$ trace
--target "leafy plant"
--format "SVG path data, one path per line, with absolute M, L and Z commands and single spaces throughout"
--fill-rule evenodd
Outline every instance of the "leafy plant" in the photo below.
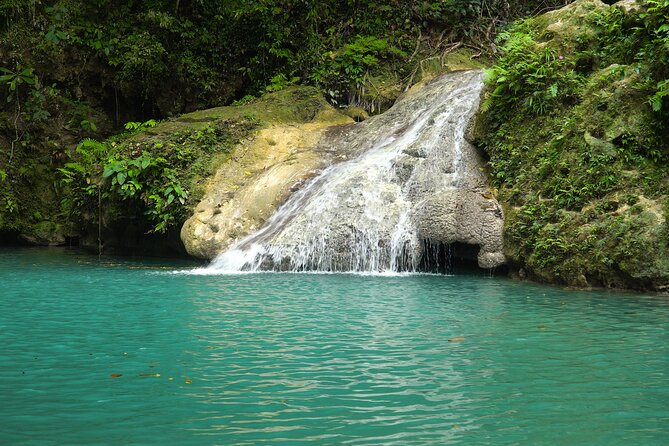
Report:
M 380 64 L 382 60 L 406 57 L 406 53 L 391 44 L 388 39 L 374 36 L 361 36 L 356 37 L 352 42 L 343 46 L 340 50 L 327 52 L 322 57 L 321 63 L 314 70 L 311 79 L 329 92 L 333 99 L 337 100 L 335 92 L 341 93 L 353 88 L 362 86 L 366 74 Z
M 649 102 L 651 105 L 654 112 L 659 112 L 663 109 L 663 105 L 665 101 L 665 98 L 669 97 L 669 79 L 667 79 L 657 83 L 657 89 L 655 93 L 649 98 Z
M 144 204 L 146 208 L 146 213 L 154 224 L 154 232 L 164 232 L 175 219 L 181 208 L 177 207 L 175 201 L 184 205 L 189 193 L 184 190 L 177 178 L 174 170 L 168 167 L 166 158 L 154 157 L 147 153 L 145 153 L 133 159 L 110 159 L 104 167 L 102 178 L 111 180 L 110 185 L 110 194 L 122 200 L 132 200 L 139 198 Z
M 188 194 L 177 178 L 174 169 L 170 168 L 165 158 L 153 156 L 146 152 L 134 158 L 119 157 L 118 154 L 110 155 L 102 165 L 98 162 L 112 148 L 106 143 L 87 139 L 78 144 L 77 151 L 80 156 L 80 161 L 67 163 L 60 169 L 62 183 L 70 187 L 70 197 L 63 203 L 71 215 L 76 215 L 80 209 L 94 206 L 87 197 L 95 197 L 99 194 L 101 199 L 111 203 L 128 201 L 137 205 L 141 203 L 149 220 L 153 223 L 153 231 L 164 232 L 182 211 L 181 207 L 175 204 L 185 205 Z
M 66 188 L 65 198 L 62 202 L 62 207 L 72 220 L 84 220 L 97 219 L 100 212 L 103 220 L 115 220 L 126 218 L 138 220 L 141 225 L 150 225 L 150 232 L 164 232 L 182 222 L 187 214 L 193 191 L 199 192 L 197 186 L 199 175 L 210 174 L 205 166 L 209 165 L 211 156 L 217 153 L 226 153 L 257 125 L 256 121 L 241 119 L 237 121 L 223 121 L 200 128 L 155 137 L 142 135 L 143 131 L 157 125 L 155 120 L 126 123 L 127 133 L 102 142 L 91 139 L 83 139 L 76 148 L 76 158 L 58 169 L 62 185 Z
M 269 85 L 264 88 L 265 93 L 280 91 L 288 87 L 288 86 L 296 84 L 301 79 L 298 77 L 293 77 L 289 79 L 284 73 L 279 73 L 272 77 Z
M 92 132 L 96 132 L 97 130 L 97 125 L 91 120 L 85 119 L 80 122 L 80 124 L 81 128 L 86 131 Z
M 16 97 L 17 91 L 22 84 L 33 86 L 37 86 L 37 77 L 34 73 L 34 68 L 25 68 L 18 64 L 14 70 L 3 67 L 0 68 L 0 72 L 5 73 L 0 76 L 0 83 L 5 85 L 9 88 L 9 93 L 7 97 L 7 101 L 10 102 Z
M 125 129 L 132 132 L 137 132 L 145 130 L 149 128 L 155 127 L 157 123 L 156 120 L 151 119 L 143 122 L 133 122 L 135 121 L 127 122 L 124 126 Z
M 558 105 L 560 101 L 574 96 L 581 81 L 573 70 L 574 64 L 573 60 L 560 55 L 552 48 L 538 45 L 527 31 L 526 24 L 522 23 L 510 31 L 501 34 L 499 38 L 503 43 L 502 56 L 495 66 L 487 71 L 485 82 L 492 87 L 481 106 L 483 110 L 498 115 L 500 120 L 516 111 L 537 115 L 544 115 Z

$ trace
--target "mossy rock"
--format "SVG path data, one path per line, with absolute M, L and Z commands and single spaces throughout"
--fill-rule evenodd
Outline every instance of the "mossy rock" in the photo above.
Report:
M 386 68 L 372 75 L 366 76 L 361 86 L 356 89 L 349 92 L 349 106 L 361 108 L 370 114 L 376 114 L 384 112 L 392 106 L 403 91 L 404 85 L 400 77 L 397 72 Z
M 599 0 L 577 0 L 563 8 L 544 14 L 528 21 L 528 25 L 536 31 L 538 43 L 549 44 L 554 48 L 560 50 L 563 56 L 573 56 L 576 52 L 585 50 L 587 46 L 593 45 L 598 42 L 598 32 L 594 25 L 596 21 L 610 6 Z
M 63 233 L 63 228 L 61 224 L 50 221 L 42 221 L 31 225 L 27 230 L 20 234 L 20 238 L 32 245 L 45 246 L 61 246 L 65 244 L 66 239 Z
M 598 286 L 663 291 L 669 290 L 669 228 L 667 208 L 669 201 L 669 146 L 657 114 L 650 108 L 647 72 L 653 61 L 630 64 L 628 60 L 607 49 L 610 44 L 602 20 L 612 8 L 598 0 L 578 0 L 567 7 L 525 21 L 511 31 L 531 37 L 538 55 L 560 58 L 560 65 L 575 70 L 570 94 L 548 104 L 549 108 L 542 113 L 527 108 L 524 103 L 505 103 L 506 119 L 493 114 L 496 98 L 492 98 L 492 106 L 478 113 L 475 124 L 468 130 L 468 138 L 483 147 L 490 157 L 491 174 L 505 208 L 505 253 L 513 265 L 525 275 L 537 280 L 579 287 Z M 524 83 L 526 99 L 543 95 L 550 85 Z M 625 15 L 639 14 L 640 9 L 625 8 Z
M 437 55 L 416 54 L 412 71 L 405 67 L 411 74 L 405 77 L 399 76 L 398 71 L 386 66 L 366 76 L 362 85 L 349 93 L 349 101 L 350 107 L 363 109 L 369 114 L 379 114 L 389 109 L 402 94 L 413 86 L 445 73 L 454 71 L 479 70 L 489 66 L 492 61 L 485 56 L 478 54 L 467 48 L 457 48 Z
M 345 158 L 335 158 L 341 155 L 342 148 L 326 141 L 328 133 L 353 122 L 352 118 L 324 103 L 305 96 L 306 107 L 313 106 L 309 111 L 299 110 L 291 103 L 288 109 L 292 114 L 281 108 L 268 109 L 262 108 L 263 100 L 251 105 L 264 113 L 264 121 L 253 133 L 236 145 L 228 158 L 217 164 L 215 174 L 205 179 L 203 196 L 182 228 L 181 238 L 188 253 L 193 256 L 210 260 L 229 247 L 235 241 L 260 228 L 299 185 L 311 178 L 321 169 L 334 162 Z M 228 109 L 223 112 L 227 115 L 235 110 Z M 268 105 L 273 106 L 282 101 L 274 101 Z
M 83 240 L 91 240 L 90 234 L 98 231 L 98 220 L 102 221 L 103 244 L 106 253 L 118 250 L 127 251 L 124 239 L 138 240 L 146 234 L 161 231 L 167 239 L 178 231 L 205 194 L 209 181 L 222 166 L 239 166 L 225 176 L 227 181 L 243 181 L 256 170 L 262 170 L 267 164 L 251 160 L 252 167 L 236 164 L 239 158 L 248 158 L 249 148 L 260 138 L 264 141 L 264 154 L 273 155 L 281 150 L 276 141 L 264 140 L 270 138 L 269 131 L 277 127 L 293 129 L 304 125 L 321 126 L 323 121 L 331 125 L 351 122 L 351 119 L 338 112 L 328 104 L 318 90 L 312 87 L 291 87 L 281 91 L 271 93 L 242 105 L 221 107 L 198 111 L 156 123 L 152 128 L 151 123 L 137 124 L 138 130 L 111 138 L 103 143 L 92 141 L 76 154 L 74 172 L 69 176 L 68 191 L 69 203 L 78 203 L 69 217 L 73 220 L 72 231 Z M 98 204 L 98 194 L 89 192 L 89 186 L 101 192 L 102 201 Z M 281 142 L 292 147 L 294 140 L 285 138 Z M 166 246 L 174 247 L 171 239 Z M 129 182 L 131 189 L 124 189 Z
M 126 156 L 147 151 L 151 152 L 153 156 L 163 156 L 171 160 L 173 165 L 179 167 L 179 175 L 190 194 L 187 204 L 187 209 L 192 209 L 203 196 L 206 179 L 213 175 L 218 167 L 229 160 L 234 155 L 236 147 L 241 143 L 249 141 L 262 129 L 277 125 L 293 125 L 327 119 L 338 114 L 325 100 L 319 90 L 313 87 L 303 87 L 293 86 L 277 92 L 270 93 L 243 105 L 219 107 L 185 114 L 177 118 L 164 121 L 120 143 L 117 150 Z M 173 159 L 176 152 L 178 159 Z
M 363 107 L 350 106 L 339 109 L 339 111 L 352 119 L 357 122 L 361 122 L 369 118 L 369 114 Z
M 226 106 L 202 110 L 182 115 L 179 117 L 162 122 L 148 131 L 147 135 L 154 136 L 169 135 L 184 129 L 197 130 L 203 129 L 210 123 L 221 121 L 231 121 L 254 120 L 264 125 L 283 123 L 300 123 L 312 121 L 317 114 L 331 108 L 318 89 L 306 86 L 292 86 L 280 91 L 267 94 L 260 98 L 238 106 Z
M 441 56 L 441 69 L 439 74 L 452 71 L 473 70 L 483 69 L 491 65 L 492 62 L 487 55 L 478 54 L 468 48 L 459 48 L 454 51 L 448 52 L 444 55 Z

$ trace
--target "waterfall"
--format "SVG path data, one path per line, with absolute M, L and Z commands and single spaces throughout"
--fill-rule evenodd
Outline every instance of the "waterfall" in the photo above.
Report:
M 297 191 L 270 217 L 262 228 L 240 240 L 231 248 L 214 259 L 208 268 L 213 270 L 236 271 L 276 270 L 281 271 L 416 271 L 419 267 L 426 244 L 419 228 L 425 224 L 418 221 L 429 197 L 479 187 L 485 183 L 477 166 L 468 166 L 466 160 L 472 156 L 465 151 L 473 149 L 464 139 L 465 129 L 478 105 L 482 84 L 480 71 L 452 73 L 435 79 L 418 91 L 401 99 L 387 112 L 356 125 L 354 141 L 349 142 L 359 146 L 356 156 L 327 168 Z

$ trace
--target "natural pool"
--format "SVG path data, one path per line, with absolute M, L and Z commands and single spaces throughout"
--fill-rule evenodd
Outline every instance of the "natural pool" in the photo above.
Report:
M 104 259 L 64 250 L 2 249 L 0 261 L 0 445 L 84 444 L 135 445 L 375 444 L 422 445 L 462 444 L 471 445 L 663 445 L 669 443 L 669 298 L 604 292 L 575 292 L 477 275 L 392 277 L 343 275 L 265 274 L 214 276 L 173 273 L 191 265 Z

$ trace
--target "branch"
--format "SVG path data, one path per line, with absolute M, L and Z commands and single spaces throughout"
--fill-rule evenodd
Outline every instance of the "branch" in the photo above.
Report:
M 419 30 L 419 35 L 417 39 L 416 46 L 412 54 L 408 60 L 407 63 L 410 63 L 416 55 L 417 54 L 420 47 L 421 37 L 422 39 L 422 33 L 420 29 Z

